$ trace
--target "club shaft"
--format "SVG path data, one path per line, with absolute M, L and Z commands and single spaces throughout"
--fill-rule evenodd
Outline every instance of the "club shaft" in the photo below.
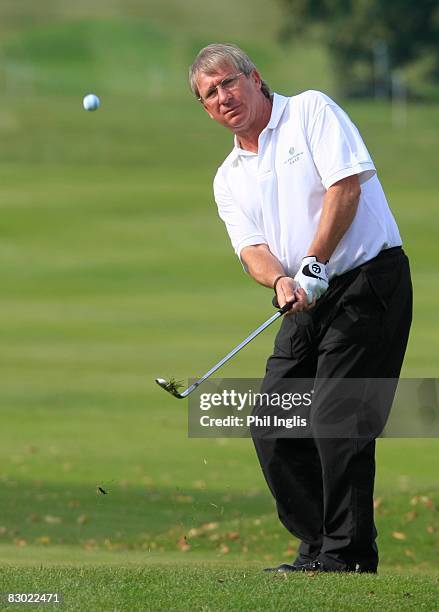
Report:
M 243 348 L 276 320 L 285 313 L 279 310 L 255 330 L 208 371 L 198 380 L 181 393 L 181 397 L 185 397 L 188 395 L 215 372 L 220 368 Z

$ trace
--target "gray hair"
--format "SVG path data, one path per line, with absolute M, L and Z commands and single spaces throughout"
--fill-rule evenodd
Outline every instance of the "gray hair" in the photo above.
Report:
M 189 82 L 191 90 L 198 99 L 200 95 L 197 84 L 197 79 L 200 72 L 204 73 L 208 75 L 214 74 L 218 68 L 231 65 L 239 72 L 241 72 L 248 76 L 256 67 L 245 52 L 237 46 L 230 44 L 210 44 L 200 51 L 189 69 Z M 270 98 L 271 93 L 268 84 L 262 80 L 261 90 L 265 97 Z

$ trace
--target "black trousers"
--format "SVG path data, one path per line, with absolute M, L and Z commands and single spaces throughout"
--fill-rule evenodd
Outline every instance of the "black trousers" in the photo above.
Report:
M 398 378 L 406 348 L 412 316 L 412 290 L 408 258 L 399 246 L 381 252 L 376 258 L 332 280 L 328 290 L 312 310 L 285 317 L 276 338 L 274 352 L 268 360 L 261 393 L 275 393 L 286 379 L 311 378 Z M 375 470 L 375 437 L 323 437 L 263 439 L 251 433 L 265 478 L 276 501 L 279 518 L 289 532 L 301 540 L 300 557 L 304 560 L 319 558 L 329 569 L 355 569 L 358 563 L 362 569 L 374 571 L 378 564 L 378 552 L 375 540 L 377 534 L 373 516 L 373 494 Z

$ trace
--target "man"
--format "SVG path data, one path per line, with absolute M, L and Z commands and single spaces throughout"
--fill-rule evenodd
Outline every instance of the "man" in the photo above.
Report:
M 274 290 L 279 305 L 293 303 L 276 337 L 274 353 L 268 360 L 262 391 L 275 392 L 286 379 L 398 378 L 408 338 L 412 309 L 410 272 L 397 227 L 376 174 L 375 167 L 359 133 L 344 111 L 324 94 L 313 90 L 291 97 L 272 94 L 246 53 L 232 45 L 213 44 L 201 50 L 189 71 L 191 89 L 211 118 L 234 133 L 234 148 L 218 170 L 213 186 L 220 217 L 225 223 L 234 248 L 246 271 L 259 283 Z M 263 472 L 277 505 L 279 517 L 288 530 L 301 540 L 298 559 L 273 569 L 280 571 L 343 571 L 376 572 L 378 561 L 373 513 L 374 453 L 376 435 L 336 437 L 274 438 L 253 437 Z M 349 405 L 349 409 L 355 416 L 358 405 Z M 329 403 L 317 405 L 317 411 L 326 409 Z

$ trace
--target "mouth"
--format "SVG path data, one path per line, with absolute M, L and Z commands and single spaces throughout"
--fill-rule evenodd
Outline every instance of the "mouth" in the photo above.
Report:
M 234 115 L 238 113 L 239 111 L 240 106 L 236 106 L 226 110 L 226 112 L 224 114 L 225 117 L 229 118 Z

